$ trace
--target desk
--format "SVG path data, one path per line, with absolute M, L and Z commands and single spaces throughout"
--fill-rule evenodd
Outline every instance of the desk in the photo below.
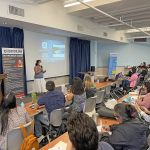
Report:
M 101 83 L 96 83 L 96 87 L 97 89 L 101 89 L 114 84 L 117 82 L 99 82 Z
M 25 104 L 25 108 L 30 117 L 33 117 L 38 114 L 44 111 L 45 109 L 46 108 L 42 108 L 38 109 L 37 108 L 33 109 L 29 107 L 32 103 L 33 102 L 30 102 Z
M 53 147 L 59 142 L 61 141 L 67 143 L 68 141 L 68 137 L 69 139 L 68 134 L 67 132 L 65 133 L 51 142 L 47 144 L 47 145 L 40 149 L 41 150 L 47 150 Z M 101 119 L 102 120 L 102 124 L 105 125 L 119 124 L 118 123 L 116 120 L 112 119 L 98 118 L 98 123 Z

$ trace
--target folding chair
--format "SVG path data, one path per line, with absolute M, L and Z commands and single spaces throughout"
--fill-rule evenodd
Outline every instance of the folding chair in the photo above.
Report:
M 7 150 L 19 150 L 22 143 L 24 139 L 23 134 L 22 136 L 22 132 L 20 128 L 21 127 L 18 127 L 8 132 L 7 137 Z M 30 122 L 24 125 L 24 126 L 26 129 L 28 134 L 29 134 L 31 125 L 32 122 Z M 33 133 L 35 132 L 33 131 L 32 131 Z

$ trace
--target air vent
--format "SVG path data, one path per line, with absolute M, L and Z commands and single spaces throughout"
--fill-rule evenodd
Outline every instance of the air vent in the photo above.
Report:
M 147 38 L 136 38 L 135 37 L 134 42 L 147 42 Z
M 107 37 L 108 35 L 108 33 L 107 32 L 103 32 L 103 36 Z
M 11 14 L 19 16 L 24 17 L 24 9 L 16 7 L 9 5 L 9 14 Z

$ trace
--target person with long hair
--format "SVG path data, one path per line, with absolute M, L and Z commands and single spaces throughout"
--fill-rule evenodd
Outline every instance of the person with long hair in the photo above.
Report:
M 36 60 L 35 66 L 34 69 L 34 74 L 35 72 L 34 77 L 34 92 L 39 93 L 45 93 L 46 91 L 46 83 L 44 77 L 44 73 L 47 71 L 43 69 L 42 62 L 41 60 Z
M 142 106 L 148 109 L 150 108 L 150 82 L 146 82 L 144 85 L 145 93 L 146 94 L 143 98 L 143 96 L 139 99 L 137 100 L 137 104 L 140 106 Z
M 15 94 L 13 93 L 9 93 L 4 99 L 0 107 L 0 146 L 1 150 L 6 150 L 7 148 L 7 136 L 8 132 L 22 124 L 25 124 L 31 121 L 31 119 L 28 115 L 24 108 L 18 107 L 17 107 Z
M 67 94 L 66 99 L 68 101 L 72 101 L 72 105 L 71 106 L 72 110 L 79 112 L 82 112 L 83 110 L 84 105 L 86 100 L 86 94 L 84 88 L 83 82 L 82 81 L 79 77 L 75 77 L 73 80 L 73 85 L 72 83 L 71 89 L 69 94 Z
M 143 149 L 147 148 L 147 138 L 148 126 L 142 122 L 137 118 L 137 111 L 134 106 L 124 103 L 118 103 L 114 108 L 115 114 L 114 114 L 119 123 L 118 125 L 114 125 L 110 127 L 111 134 L 108 136 L 107 140 L 105 139 L 108 143 L 112 145 L 115 150 L 145 150 Z M 108 130 L 107 128 L 107 130 L 106 133 Z
M 96 89 L 93 82 L 92 81 L 91 76 L 87 74 L 88 75 L 85 75 L 83 83 L 84 83 L 85 93 L 86 91 L 86 96 L 87 98 L 94 97 L 96 92 Z

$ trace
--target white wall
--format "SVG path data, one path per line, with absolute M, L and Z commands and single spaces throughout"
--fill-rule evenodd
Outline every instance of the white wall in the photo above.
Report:
M 150 45 L 146 44 L 145 45 L 143 44 L 130 43 L 128 44 L 120 44 L 116 43 L 112 44 L 108 44 L 98 43 L 98 48 L 97 63 L 98 67 L 104 67 L 108 66 L 108 63 L 109 53 L 117 53 L 118 55 L 117 66 L 125 66 L 129 65 L 133 66 L 134 65 L 139 65 L 141 62 L 146 61 L 144 62 L 150 63 Z
M 66 8 L 63 7 L 63 4 L 61 0 L 57 0 L 47 3 L 39 5 L 27 5 L 15 3 L 9 3 L 4 0 L 0 0 L 0 17 L 12 19 L 30 23 L 36 24 L 48 27 L 55 28 L 67 31 L 83 34 L 88 35 L 95 37 L 102 38 L 110 39 L 118 41 L 126 41 L 124 34 L 122 31 L 116 31 L 112 29 L 106 28 L 101 27 L 100 25 L 86 19 L 67 14 Z M 21 17 L 14 15 L 12 15 L 8 14 L 8 5 L 11 5 L 22 8 L 25 10 L 25 17 Z M 109 36 L 105 37 L 103 36 L 103 32 L 107 32 Z M 123 37 L 123 40 L 121 40 L 121 37 Z M 80 25 L 80 30 L 79 28 Z

